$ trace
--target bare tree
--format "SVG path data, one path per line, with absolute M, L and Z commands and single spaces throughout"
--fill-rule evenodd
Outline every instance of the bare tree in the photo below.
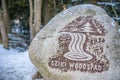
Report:
M 9 48 L 8 43 L 8 36 L 7 31 L 5 27 L 3 17 L 3 13 L 1 11 L 0 16 L 0 30 L 2 38 L 2 41 L 4 48 L 8 49 Z
M 40 31 L 41 23 L 41 12 L 42 4 L 42 0 L 34 0 L 34 4 L 33 6 L 33 1 L 31 0 L 29 0 L 30 9 L 30 13 L 29 22 L 31 33 L 31 41 L 33 39 L 36 34 Z M 34 8 L 33 9 L 33 7 L 34 7 Z
M 42 11 L 43 19 L 43 23 L 46 24 L 47 24 L 47 23 L 50 19 L 50 4 L 48 0 L 43 0 Z
M 4 25 L 7 31 L 7 34 L 9 32 L 10 28 L 10 17 L 8 11 L 7 5 L 6 4 L 6 0 L 1 0 L 2 2 L 3 14 Z
M 30 35 L 31 39 L 30 37 L 31 41 L 34 37 L 35 35 L 35 30 L 33 26 L 33 15 L 34 17 L 33 10 L 33 1 L 31 0 L 29 0 L 30 9 L 30 13 L 29 22 L 31 32 L 30 30 Z
M 5 0 L 1 0 L 2 2 L 3 14 L 1 13 L 0 17 L 1 15 L 1 29 L 2 39 L 4 47 L 5 48 L 9 48 L 8 39 L 8 33 L 10 25 L 10 18 L 8 14 L 8 11 Z
M 36 34 L 40 31 L 41 21 L 41 12 L 42 4 L 42 0 L 34 0 L 34 20 L 35 24 L 34 22 L 35 28 L 35 34 Z

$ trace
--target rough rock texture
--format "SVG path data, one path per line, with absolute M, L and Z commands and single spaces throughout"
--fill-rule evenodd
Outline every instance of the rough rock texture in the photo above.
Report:
M 88 4 L 83 4 L 85 5 L 79 5 L 63 11 L 54 17 L 37 35 L 33 40 L 30 46 L 29 51 L 30 59 L 39 70 L 43 76 L 44 80 L 120 80 L 120 40 L 119 42 L 120 37 L 120 33 L 118 33 L 117 29 L 117 25 L 115 21 L 110 18 L 103 9 L 97 6 Z

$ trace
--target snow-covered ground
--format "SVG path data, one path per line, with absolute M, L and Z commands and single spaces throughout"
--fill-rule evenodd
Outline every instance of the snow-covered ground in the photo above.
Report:
M 19 53 L 18 51 L 14 49 L 10 49 L 8 50 L 4 49 L 2 45 L 0 45 L 0 80 L 31 80 L 32 76 L 32 75 L 36 73 L 36 69 L 35 67 L 31 62 L 29 58 L 28 51 Z

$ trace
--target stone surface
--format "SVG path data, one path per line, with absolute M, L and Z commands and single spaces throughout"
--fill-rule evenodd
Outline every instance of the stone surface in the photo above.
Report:
M 117 30 L 117 26 L 118 26 L 115 21 L 110 18 L 103 9 L 94 5 L 86 4 L 82 5 L 81 5 L 73 7 L 64 11 L 63 11 L 57 15 L 41 30 L 33 40 L 30 46 L 29 51 L 30 58 L 31 60 L 36 66 L 39 70 L 43 76 L 45 80 L 120 80 L 120 52 L 119 47 L 120 49 L 120 43 L 119 39 L 120 35 Z

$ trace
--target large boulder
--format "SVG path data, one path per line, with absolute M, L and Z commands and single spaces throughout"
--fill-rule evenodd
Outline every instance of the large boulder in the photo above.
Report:
M 64 11 L 63 11 L 57 15 L 39 32 L 33 40 L 30 46 L 29 51 L 30 58 L 33 63 L 38 69 L 45 80 L 120 80 L 120 43 L 119 39 L 120 36 L 118 32 L 117 27 L 118 26 L 114 20 L 108 16 L 106 12 L 101 8 L 97 6 L 89 4 L 85 4 L 83 5 L 79 5 L 68 9 Z

